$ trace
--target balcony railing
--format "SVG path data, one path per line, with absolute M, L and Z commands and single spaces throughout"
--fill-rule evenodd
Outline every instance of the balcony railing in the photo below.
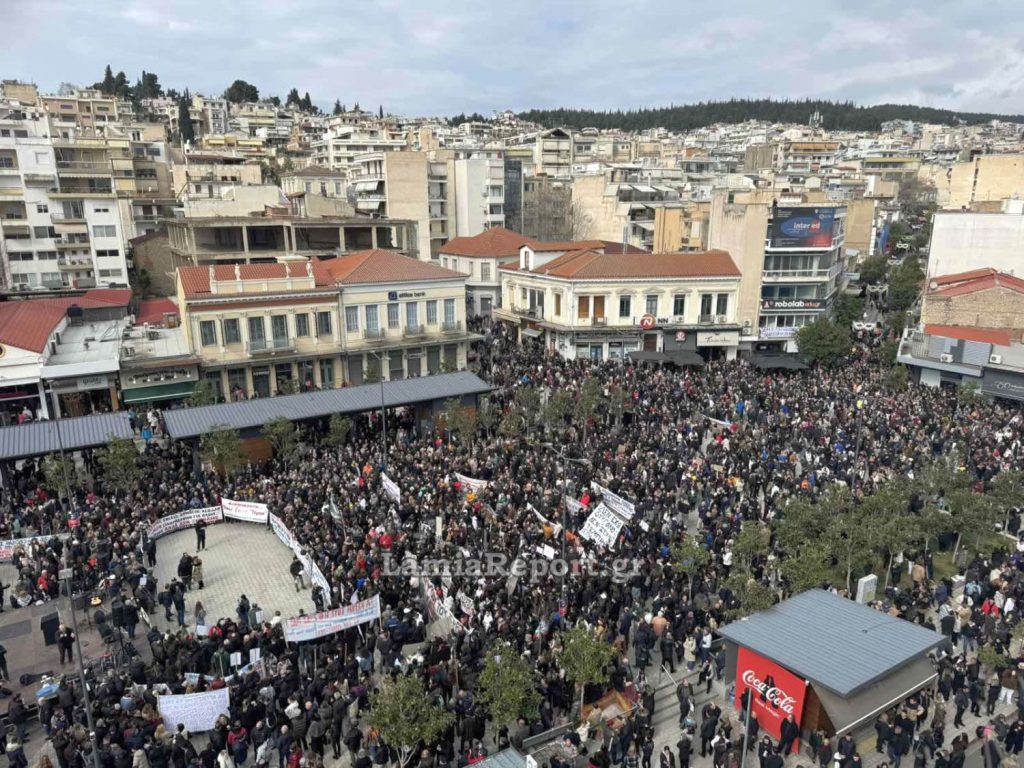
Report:
M 277 338 L 273 339 L 250 340 L 247 345 L 248 354 L 271 354 L 277 352 L 284 352 L 294 350 L 295 346 L 293 339 L 283 338 Z
M 94 266 L 91 260 L 87 259 L 72 259 L 62 258 L 58 260 L 58 269 L 72 271 L 92 270 Z
M 441 329 L 443 333 L 458 333 L 462 331 L 462 323 L 459 321 L 455 321 L 451 322 L 442 322 Z
M 603 327 L 607 325 L 607 317 L 591 317 L 590 320 L 590 324 L 593 326 Z
M 699 324 L 723 324 L 728 323 L 728 316 L 725 314 L 700 314 L 698 320 Z
M 409 325 L 404 328 L 403 333 L 405 337 L 421 336 L 425 334 L 425 327 L 422 325 Z
M 363 332 L 363 339 L 370 341 L 378 341 L 386 339 L 386 331 L 382 328 L 378 328 L 376 329 L 365 329 Z
M 78 249 L 89 246 L 89 238 L 86 236 L 73 237 L 75 238 L 69 237 L 55 239 L 55 244 L 57 249 Z
M 96 173 L 100 175 L 108 175 L 112 172 L 109 162 L 81 161 L 58 160 L 56 164 L 58 171 L 70 173 Z
M 765 270 L 762 277 L 767 280 L 788 279 L 802 279 L 806 278 L 821 279 L 829 278 L 830 270 L 812 269 L 804 269 L 802 270 Z
M 513 307 L 511 312 L 522 316 L 537 319 L 542 319 L 543 314 L 538 308 L 518 307 Z

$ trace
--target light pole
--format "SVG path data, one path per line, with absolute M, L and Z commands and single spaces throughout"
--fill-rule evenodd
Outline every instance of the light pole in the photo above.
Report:
M 860 459 L 860 449 L 862 430 L 863 417 L 865 402 L 862 398 L 858 398 L 855 405 L 857 410 L 857 434 L 855 446 L 854 471 L 854 490 L 859 486 L 859 478 L 858 474 Z
M 382 456 L 382 464 L 386 469 L 387 457 L 387 426 L 385 402 L 384 377 L 384 365 L 385 355 L 382 353 L 371 351 L 369 353 L 377 359 L 379 364 L 380 403 L 381 415 L 381 438 L 383 455 Z
M 67 546 L 61 552 L 62 567 L 57 577 L 63 580 L 70 609 L 75 646 L 75 660 L 82 692 L 87 723 L 92 750 L 93 768 L 101 768 L 90 697 L 84 670 L 77 618 L 72 587 L 72 571 L 67 562 Z M 54 421 L 53 425 L 56 433 L 61 462 L 61 473 L 70 513 L 73 509 L 73 505 L 64 449 L 59 421 Z
M 565 602 L 566 588 L 566 579 L 567 567 L 565 561 L 566 555 L 567 511 L 568 487 L 569 481 L 567 474 L 563 470 L 562 511 L 561 559 L 563 564 L 563 570 L 561 580 L 561 601 Z M 564 462 L 572 462 L 584 466 L 590 466 L 590 460 L 585 458 L 573 458 L 566 455 L 563 449 L 556 447 L 553 443 L 547 442 L 540 445 L 551 450 Z

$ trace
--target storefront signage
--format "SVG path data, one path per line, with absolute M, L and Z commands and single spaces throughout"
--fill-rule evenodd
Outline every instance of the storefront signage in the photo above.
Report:
M 824 308 L 825 304 L 824 300 L 812 299 L 766 299 L 761 302 L 761 309 L 782 310 L 818 310 Z
M 640 323 L 640 327 L 644 330 L 650 330 L 655 327 L 657 321 L 655 315 L 646 314 L 641 318 Z
M 1024 377 L 992 369 L 986 369 L 981 384 L 981 391 L 986 394 L 1018 401 L 1024 401 Z
M 104 375 L 88 376 L 79 378 L 77 384 L 77 390 L 82 391 L 104 389 L 108 387 L 108 377 Z
M 785 326 L 764 326 L 759 329 L 759 337 L 763 339 L 787 339 L 796 335 L 797 328 Z
M 776 739 L 780 739 L 782 723 L 792 715 L 798 727 L 801 723 L 806 691 L 806 682 L 778 665 L 746 648 L 740 647 L 737 656 L 735 702 L 737 709 L 742 708 L 743 695 L 749 689 L 752 697 L 751 710 L 761 728 Z M 794 741 L 794 750 L 799 746 Z
M 426 291 L 405 292 L 389 291 L 388 294 L 388 300 L 392 301 L 400 299 L 420 298 L 426 296 Z
M 675 340 L 679 342 L 685 342 L 687 337 L 686 331 L 677 331 L 675 334 Z
M 698 332 L 696 343 L 698 347 L 705 346 L 720 346 L 722 347 L 735 346 L 739 344 L 739 331 L 731 331 L 729 332 Z

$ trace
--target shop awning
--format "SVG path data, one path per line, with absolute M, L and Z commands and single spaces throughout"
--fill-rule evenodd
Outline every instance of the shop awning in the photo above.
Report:
M 531 338 L 538 338 L 542 335 L 543 331 L 539 329 L 530 328 L 526 328 L 522 330 L 522 335 Z
M 194 392 L 196 382 L 186 381 L 137 388 L 122 391 L 122 399 L 125 404 L 160 401 L 188 397 Z
M 807 364 L 797 357 L 790 355 L 753 355 L 751 358 L 751 364 L 755 367 L 764 370 L 782 369 L 793 370 L 804 370 L 808 368 Z
M 879 713 L 902 701 L 929 683 L 936 675 L 932 662 L 927 656 L 921 656 L 884 678 L 846 698 L 838 695 L 821 686 L 815 686 L 815 690 L 837 733 L 845 733 L 858 726 L 872 722 Z
M 640 351 L 632 351 L 627 354 L 632 362 L 645 362 L 662 364 L 670 361 L 669 357 L 666 353 L 657 351 L 642 350 Z
M 696 352 L 684 350 L 678 350 L 667 353 L 671 362 L 681 367 L 703 367 L 706 362 L 702 356 Z

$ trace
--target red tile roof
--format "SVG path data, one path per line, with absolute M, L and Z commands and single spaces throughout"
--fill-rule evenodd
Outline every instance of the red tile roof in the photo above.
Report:
M 533 274 L 547 275 L 568 279 L 617 279 L 739 277 L 741 273 L 727 252 L 719 250 L 696 253 L 645 253 L 633 254 L 626 258 L 614 253 L 605 254 L 589 250 L 567 252 L 549 262 L 532 270 Z
M 609 254 L 616 253 L 622 254 L 623 253 L 629 254 L 648 253 L 648 250 L 629 244 L 625 244 L 625 250 L 623 251 L 623 243 L 620 241 L 612 241 L 602 240 L 600 241 L 604 246 L 604 252 Z
M 598 240 L 589 240 L 587 241 L 533 241 L 529 244 L 532 249 L 537 252 L 579 251 L 583 250 L 602 251 L 605 246 L 604 241 Z
M 527 245 L 537 252 L 567 251 L 588 249 L 593 250 L 603 250 L 607 245 L 606 241 L 597 240 L 577 241 L 539 241 L 500 227 L 494 227 L 474 236 L 454 238 L 440 248 L 440 254 L 476 258 L 497 258 L 518 256 L 521 247 Z M 621 243 L 614 244 L 621 252 Z
M 158 298 L 156 299 L 149 299 L 140 301 L 138 311 L 136 317 L 136 324 L 141 325 L 147 323 L 151 325 L 163 325 L 165 321 L 164 313 L 176 313 L 179 311 L 177 306 L 173 300 L 169 298 Z
M 66 315 L 69 307 L 76 306 L 86 309 L 105 307 L 128 307 L 133 292 L 127 289 L 91 289 L 81 296 L 73 297 L 30 299 L 0 303 L 0 343 L 14 347 L 40 353 L 44 350 L 49 336 Z
M 315 287 L 326 288 L 333 282 L 330 274 L 318 259 L 307 262 L 296 261 L 267 264 L 219 265 L 213 266 L 214 278 L 218 282 L 236 280 L 236 265 L 238 269 L 238 279 L 257 281 L 285 278 L 289 276 L 302 277 L 306 275 L 307 263 L 312 265 Z M 210 266 L 191 266 L 178 268 L 178 276 L 187 297 L 194 298 L 210 296 Z
M 985 290 L 996 288 L 1003 288 L 1024 294 L 1024 280 L 1008 274 L 992 270 L 977 277 L 963 280 L 932 291 L 928 297 L 945 298 L 966 295 Z M 984 272 L 982 269 L 977 272 Z
M 1009 331 L 1001 329 L 926 324 L 924 330 L 926 335 L 938 336 L 968 341 L 987 343 L 1004 346 L 1010 346 L 1011 338 Z
M 990 268 L 980 268 L 975 270 L 934 277 L 930 282 L 940 286 L 947 285 L 989 276 L 996 274 L 997 270 Z
M 335 284 L 359 284 L 448 280 L 467 277 L 461 273 L 403 255 L 394 251 L 378 249 L 350 253 L 340 257 L 320 262 Z

